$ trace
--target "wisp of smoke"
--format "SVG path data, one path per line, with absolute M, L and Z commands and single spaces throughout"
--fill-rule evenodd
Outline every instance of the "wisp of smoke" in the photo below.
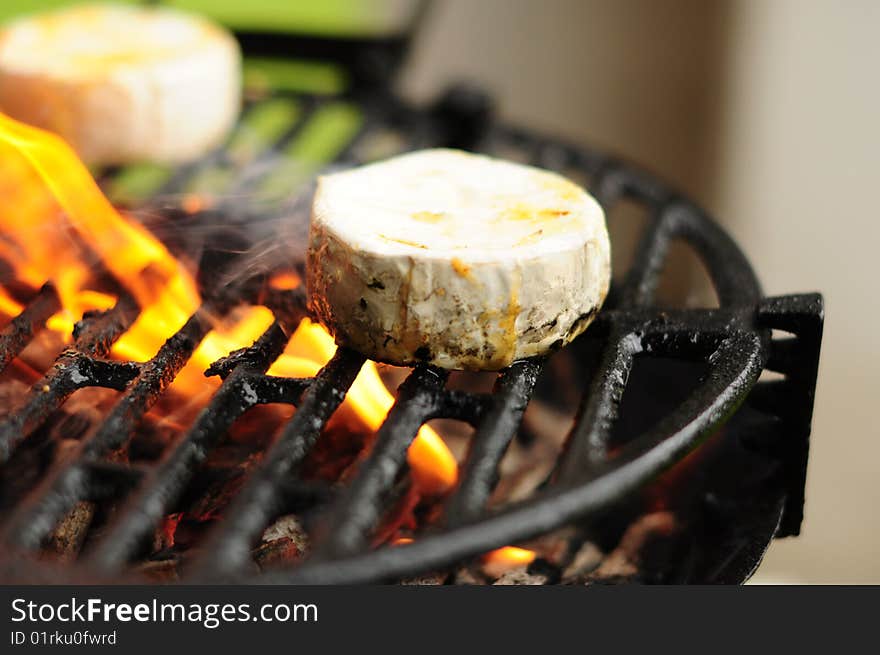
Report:
M 212 207 L 193 217 L 173 217 L 173 207 L 179 206 L 179 199 L 165 197 L 135 214 L 157 237 L 198 266 L 200 285 L 213 294 L 280 270 L 302 271 L 307 244 L 312 200 L 317 184 L 315 176 L 297 192 L 280 201 L 265 201 L 245 192 L 214 198 Z M 322 172 L 327 173 L 343 168 L 338 166 Z

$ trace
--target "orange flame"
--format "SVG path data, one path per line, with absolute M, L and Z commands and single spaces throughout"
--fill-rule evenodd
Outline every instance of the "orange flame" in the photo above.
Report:
M 37 287 L 50 279 L 55 284 L 65 310 L 50 326 L 69 334 L 75 321 L 86 310 L 108 308 L 116 300 L 85 287 L 92 276 L 91 258 L 96 254 L 107 269 L 137 301 L 143 312 L 119 343 L 118 348 L 152 356 L 165 339 L 181 327 L 200 302 L 193 279 L 167 249 L 141 226 L 120 216 L 101 192 L 86 168 L 77 158 L 70 147 L 57 136 L 17 122 L 0 114 L 0 187 L 3 199 L 0 220 L 8 250 L 5 254 L 21 280 Z
M 486 553 L 482 558 L 483 567 L 486 573 L 494 577 L 499 577 L 508 571 L 529 565 L 538 557 L 533 550 L 512 546 L 505 546 Z M 390 543 L 394 546 L 403 546 L 411 544 L 415 541 L 412 537 L 398 537 Z
M 299 276 L 294 271 L 281 271 L 271 276 L 269 282 L 269 286 L 273 289 L 281 291 L 293 290 L 299 287 L 301 283 Z
M 527 566 L 533 562 L 536 558 L 536 554 L 534 551 L 514 546 L 506 546 L 489 552 L 484 555 L 482 559 L 483 571 L 488 575 L 496 578 L 501 576 L 509 571 Z
M 457 463 L 440 436 L 429 426 L 423 425 L 408 451 L 407 457 L 415 482 L 423 493 L 437 494 L 448 491 L 457 482 Z M 268 371 L 270 375 L 292 376 L 311 376 L 336 353 L 336 344 L 324 328 L 308 319 L 304 319 L 293 336 L 283 354 Z M 370 430 L 378 430 L 394 402 L 394 398 L 382 381 L 374 362 L 367 360 L 346 396 L 346 400 Z
M 514 546 L 506 546 L 487 553 L 483 558 L 484 564 L 496 566 L 503 566 L 514 567 L 527 565 L 534 561 L 536 555 L 534 551 Z
M 183 265 L 141 225 L 122 216 L 114 209 L 70 147 L 56 136 L 0 115 L 0 257 L 12 267 L 17 279 L 35 288 L 52 280 L 61 298 L 63 310 L 48 320 L 47 326 L 69 339 L 76 320 L 86 311 L 111 309 L 117 298 L 92 287 L 95 264 L 100 263 L 137 302 L 142 311 L 135 322 L 112 347 L 115 357 L 140 362 L 149 360 L 201 304 L 195 281 Z M 272 322 L 271 312 L 262 306 L 239 309 L 233 325 L 218 325 L 204 339 L 171 388 L 194 397 L 210 391 L 217 383 L 202 376 L 209 364 L 232 351 L 251 344 Z M 439 493 L 448 490 L 457 479 L 457 464 L 437 432 L 424 425 L 409 450 L 408 457 L 418 489 L 426 493 Z M 305 319 L 269 374 L 292 376 L 312 376 L 334 355 L 336 347 L 330 335 L 319 326 Z M 374 363 L 367 361 L 345 400 L 371 431 L 379 428 L 394 400 L 382 382 Z M 0 311 L 10 317 L 22 312 L 22 305 L 0 287 Z M 275 289 L 293 289 L 301 283 L 294 273 L 281 273 L 269 282 Z M 198 211 L 206 206 L 201 197 L 187 197 L 184 211 Z

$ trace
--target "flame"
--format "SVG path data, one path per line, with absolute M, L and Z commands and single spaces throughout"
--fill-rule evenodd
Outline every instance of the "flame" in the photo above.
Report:
M 423 425 L 407 452 L 407 458 L 415 482 L 421 491 L 428 494 L 438 494 L 446 492 L 456 484 L 458 474 L 456 461 L 440 436 L 429 426 Z M 333 339 L 323 327 L 307 319 L 303 319 L 284 352 L 268 371 L 269 375 L 294 376 L 314 375 L 318 367 L 327 363 L 336 352 L 336 345 Z M 377 431 L 394 403 L 394 398 L 382 381 L 374 362 L 367 360 L 348 392 L 346 400 L 370 430 Z
M 251 344 L 272 324 L 274 317 L 271 311 L 261 306 L 242 307 L 234 320 L 219 326 L 207 334 L 190 359 L 171 384 L 171 389 L 190 395 L 194 395 L 208 387 L 211 391 L 220 384 L 219 378 L 206 378 L 203 373 L 210 365 L 235 350 Z
M 269 286 L 273 289 L 281 291 L 297 289 L 301 283 L 300 277 L 294 271 L 280 271 L 269 278 Z
M 0 288 L 0 312 L 11 317 L 17 316 L 24 309 L 22 305 L 9 296 L 7 292 L 4 289 Z
M 506 573 L 513 570 L 524 568 L 533 562 L 536 558 L 536 554 L 534 551 L 514 546 L 506 546 L 489 552 L 482 556 L 482 569 L 485 574 L 493 578 L 499 578 Z
M 137 302 L 142 311 L 134 323 L 112 347 L 114 357 L 143 363 L 153 357 L 161 345 L 175 333 L 201 304 L 195 281 L 180 261 L 141 225 L 124 217 L 115 210 L 71 148 L 57 136 L 17 122 L 0 114 L 0 249 L 0 257 L 12 267 L 17 280 L 36 288 L 51 280 L 61 297 L 63 310 L 49 319 L 46 326 L 70 340 L 74 322 L 89 310 L 107 310 L 115 304 L 116 297 L 93 287 L 95 264 L 100 264 Z M 231 351 L 251 344 L 272 322 L 272 313 L 264 307 L 248 307 L 238 310 L 233 321 L 217 325 L 203 340 L 171 386 L 174 390 L 195 397 L 207 395 L 218 383 L 201 375 L 210 364 Z M 456 483 L 458 466 L 440 436 L 428 426 L 423 426 L 408 451 L 408 460 L 419 490 L 429 494 L 444 493 Z M 312 376 L 336 353 L 332 337 L 320 326 L 305 319 L 292 337 L 283 356 L 270 368 L 270 374 L 299 377 Z M 370 430 L 377 431 L 395 400 L 385 387 L 373 362 L 366 362 L 345 400 Z M 270 279 L 270 285 L 279 290 L 295 289 L 301 282 L 294 272 L 281 272 Z M 0 287 L 0 311 L 11 317 L 22 312 L 22 305 Z M 184 197 L 184 211 L 197 212 L 210 205 L 201 196 Z
M 505 546 L 486 553 L 481 557 L 484 570 L 493 577 L 499 577 L 508 571 L 529 565 L 536 559 L 537 555 L 534 551 L 516 546 Z M 391 541 L 391 546 L 403 546 L 411 544 L 415 541 L 412 537 L 399 537 Z
M 483 556 L 483 564 L 495 568 L 514 568 L 527 565 L 533 562 L 536 557 L 535 551 L 513 546 L 506 546 L 490 552 Z
M 68 145 L 55 135 L 20 123 L 0 114 L 0 188 L 4 201 L 0 210 L 0 227 L 5 238 L 1 255 L 12 265 L 18 279 L 36 287 L 50 280 L 56 285 L 64 310 L 50 321 L 50 326 L 68 336 L 76 320 L 87 310 L 107 309 L 116 299 L 86 286 L 92 279 L 92 264 L 96 258 L 134 298 L 143 310 L 137 320 L 115 346 L 114 350 L 138 355 L 137 361 L 149 359 L 166 339 L 181 327 L 200 302 L 194 281 L 177 259 L 143 227 L 122 217 L 105 198 L 88 171 Z

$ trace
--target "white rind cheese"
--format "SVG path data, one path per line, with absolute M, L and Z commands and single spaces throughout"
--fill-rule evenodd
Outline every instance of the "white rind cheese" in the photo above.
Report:
M 451 369 L 498 370 L 521 358 L 544 354 L 569 342 L 587 327 L 607 294 L 610 276 L 610 247 L 602 208 L 582 188 L 556 174 L 527 166 L 453 150 L 438 149 L 417 152 L 321 178 L 314 198 L 307 263 L 307 280 L 311 310 L 339 340 L 371 358 L 396 364 L 426 362 Z
M 174 162 L 197 158 L 220 143 L 235 121 L 240 108 L 241 58 L 237 42 L 227 31 L 199 17 L 166 8 L 101 5 L 84 5 L 23 18 L 6 25 L 0 33 L 0 110 L 17 119 L 60 134 L 87 163 L 106 164 L 148 160 Z

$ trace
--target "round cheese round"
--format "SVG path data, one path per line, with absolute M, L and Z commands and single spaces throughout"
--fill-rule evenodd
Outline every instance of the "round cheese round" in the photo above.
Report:
M 602 208 L 585 190 L 557 174 L 524 165 L 453 150 L 433 148 L 320 178 L 314 199 L 307 260 L 307 283 L 311 310 L 339 341 L 377 360 L 398 364 L 425 362 L 451 369 L 498 370 L 518 359 L 542 355 L 569 342 L 589 325 L 608 292 L 610 276 L 610 247 Z
M 105 164 L 147 160 L 177 162 L 199 157 L 220 143 L 235 121 L 240 108 L 241 64 L 238 44 L 227 31 L 200 17 L 167 8 L 103 5 L 84 5 L 13 20 L 0 31 L 0 110 L 15 118 L 60 134 L 88 163 Z

